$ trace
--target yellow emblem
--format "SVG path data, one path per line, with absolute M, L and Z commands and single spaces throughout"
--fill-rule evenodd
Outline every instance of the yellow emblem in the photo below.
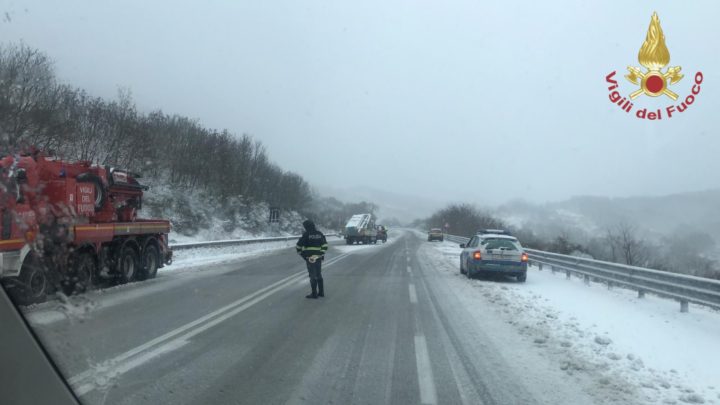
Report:
M 624 77 L 629 81 L 642 87 L 630 94 L 630 98 L 635 99 L 643 93 L 654 98 L 664 94 L 674 100 L 677 100 L 678 95 L 667 88 L 668 84 L 674 84 L 681 80 L 683 76 L 680 72 L 681 66 L 670 67 L 664 74 L 661 69 L 670 63 L 670 54 L 665 43 L 665 37 L 661 28 L 658 15 L 655 11 L 652 16 L 645 40 L 640 49 L 638 56 L 638 62 L 648 70 L 643 73 L 639 67 L 628 66 L 629 74 Z

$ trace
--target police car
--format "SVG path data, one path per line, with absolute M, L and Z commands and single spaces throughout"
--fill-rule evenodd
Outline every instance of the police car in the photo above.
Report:
M 459 245 L 462 249 L 460 257 L 460 272 L 470 278 L 483 274 L 503 274 L 516 277 L 518 282 L 525 282 L 527 276 L 528 256 L 518 240 L 508 232 L 503 230 L 482 230 L 465 244 Z

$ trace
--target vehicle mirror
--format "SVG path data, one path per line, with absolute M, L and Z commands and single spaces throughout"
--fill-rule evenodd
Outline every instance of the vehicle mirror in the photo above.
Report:
M 464 248 L 467 246 L 464 244 L 460 244 L 460 246 L 459 244 L 460 248 Z

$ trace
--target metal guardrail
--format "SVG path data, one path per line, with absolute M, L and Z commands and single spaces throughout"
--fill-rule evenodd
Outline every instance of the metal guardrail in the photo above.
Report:
M 471 239 L 465 237 L 447 234 L 445 234 L 444 237 L 447 240 L 459 243 L 466 243 Z
M 558 270 L 565 272 L 568 279 L 573 274 L 582 276 L 587 285 L 591 280 L 605 282 L 610 289 L 613 285 L 624 286 L 638 291 L 638 297 L 643 298 L 646 292 L 663 297 L 675 299 L 680 302 L 681 312 L 687 312 L 690 302 L 714 308 L 720 310 L 720 281 L 710 279 L 615 263 L 530 249 L 525 249 L 529 256 L 531 263 L 536 264 L 541 271 L 546 265 L 554 272 Z M 446 234 L 445 239 L 460 243 L 466 243 L 469 238 Z
M 300 239 L 300 234 L 295 236 L 272 237 L 264 238 L 256 238 L 242 239 L 224 240 L 200 242 L 175 244 L 170 245 L 171 250 L 183 250 L 197 248 L 210 248 L 237 245 L 241 245 L 258 243 L 295 240 Z M 337 236 L 337 234 L 327 234 L 324 236 Z

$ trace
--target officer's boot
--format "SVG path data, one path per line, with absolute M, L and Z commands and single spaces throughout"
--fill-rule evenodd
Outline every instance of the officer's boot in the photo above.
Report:
M 317 280 L 313 279 L 310 280 L 312 290 L 311 294 L 306 296 L 306 298 L 315 299 L 317 298 Z
M 322 278 L 317 280 L 318 288 L 318 297 L 324 297 L 323 279 Z

